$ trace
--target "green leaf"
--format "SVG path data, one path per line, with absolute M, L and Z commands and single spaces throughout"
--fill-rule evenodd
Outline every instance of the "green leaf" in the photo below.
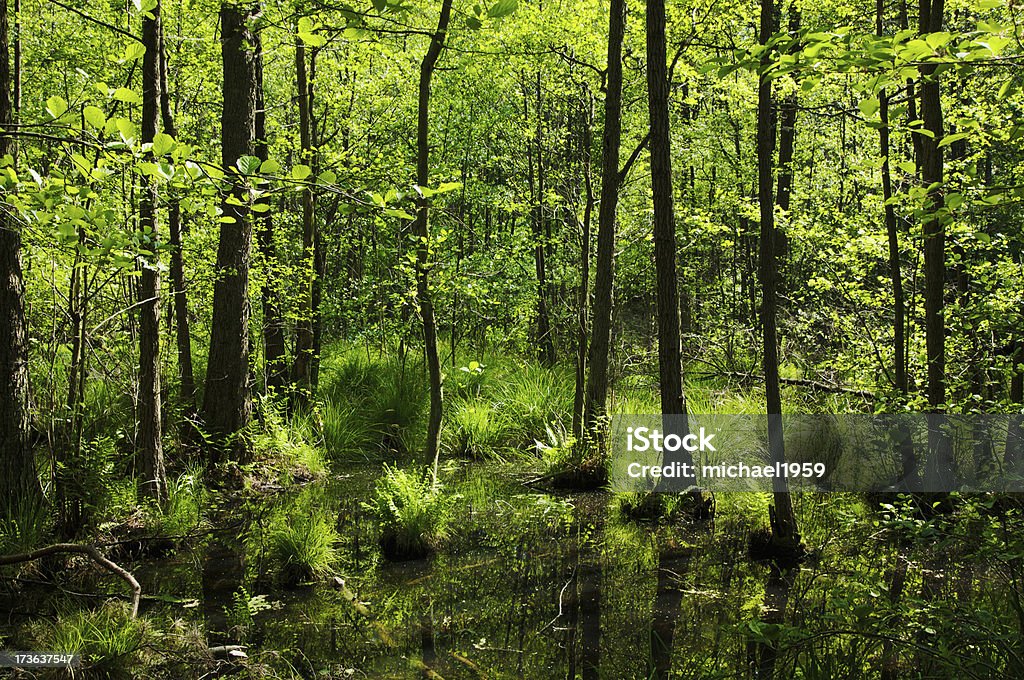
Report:
M 130 104 L 141 104 L 142 102 L 141 97 L 134 91 L 128 88 L 120 87 L 112 94 L 113 98 L 119 101 Z
M 411 220 L 415 219 L 414 217 L 405 211 L 400 209 L 393 209 L 389 208 L 384 210 L 385 215 L 392 217 L 396 217 L 407 220 Z
M 290 175 L 290 179 L 298 181 L 304 180 L 312 174 L 310 166 L 300 164 L 293 166 Z
M 916 173 L 917 169 L 916 165 L 913 161 L 904 161 L 898 164 L 897 167 L 907 174 L 912 174 Z
M 336 173 L 330 170 L 326 170 L 318 175 L 317 179 L 317 183 L 322 184 L 331 185 L 336 183 L 337 179 Z
M 879 106 L 878 100 L 874 98 L 867 98 L 862 100 L 858 103 L 858 107 L 865 118 L 872 118 L 878 110 Z
M 938 147 L 941 148 L 951 144 L 962 139 L 964 139 L 970 136 L 970 133 L 957 133 L 944 136 L 942 140 L 938 143 Z
M 121 60 L 125 62 L 137 60 L 145 54 L 145 46 L 139 42 L 135 42 L 133 41 L 126 46 Z
M 492 18 L 498 18 L 506 16 L 514 12 L 518 6 L 518 0 L 497 0 L 497 2 L 488 9 L 488 16 Z
M 52 118 L 57 119 L 61 117 L 68 109 L 68 102 L 59 96 L 55 95 L 46 100 L 46 111 Z
M 379 12 L 384 12 L 387 7 L 387 0 L 372 0 L 372 3 L 375 10 Z
M 121 117 L 115 120 L 115 126 L 125 144 L 129 145 L 133 144 L 136 138 L 135 135 L 135 128 L 129 119 Z
M 467 26 L 472 30 L 479 30 L 482 26 L 482 22 L 475 17 L 467 17 L 466 22 Z
M 163 133 L 158 133 L 154 136 L 152 152 L 157 156 L 162 156 L 169 152 L 174 147 L 175 143 L 174 138 L 167 134 Z
M 236 167 L 241 174 L 247 176 L 253 175 L 259 172 L 262 162 L 259 158 L 255 156 L 246 155 L 240 157 L 236 162 Z
M 87 123 L 98 130 L 102 130 L 106 123 L 106 118 L 104 112 L 99 107 L 93 106 L 86 106 L 83 111 L 83 115 Z
M 951 210 L 955 210 L 963 204 L 964 200 L 964 196 L 956 191 L 945 196 L 944 202 L 946 207 Z
M 261 164 L 259 171 L 262 174 L 276 174 L 280 172 L 281 168 L 280 164 L 276 160 L 268 159 Z

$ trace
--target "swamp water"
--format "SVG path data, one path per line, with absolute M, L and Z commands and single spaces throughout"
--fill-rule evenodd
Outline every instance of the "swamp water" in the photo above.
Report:
M 794 580 L 812 583 L 820 574 L 812 563 L 786 576 L 786 593 L 779 593 L 779 575 L 745 557 L 746 532 L 763 521 L 763 497 L 749 495 L 750 511 L 728 520 L 694 525 L 655 526 L 623 520 L 610 493 L 547 493 L 525 487 L 523 472 L 498 463 L 464 463 L 446 474 L 447 488 L 459 494 L 451 540 L 443 550 L 425 560 L 389 562 L 380 557 L 376 524 L 363 507 L 381 470 L 378 465 L 347 468 L 346 473 L 222 509 L 209 539 L 163 558 L 122 563 L 138 577 L 147 596 L 141 612 L 159 621 L 184 620 L 204 629 L 210 646 L 244 645 L 247 663 L 258 662 L 283 677 L 613 678 L 770 676 L 777 654 L 750 626 L 783 621 L 783 613 L 770 605 L 785 603 Z M 339 536 L 332 576 L 290 588 L 281 585 L 268 551 L 268 529 L 281 521 L 296 525 L 316 517 L 331 521 Z M 102 581 L 112 593 L 122 591 L 122 583 Z

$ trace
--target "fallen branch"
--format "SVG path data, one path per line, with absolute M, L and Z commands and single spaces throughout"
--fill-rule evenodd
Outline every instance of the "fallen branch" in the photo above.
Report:
M 805 387 L 825 392 L 850 394 L 865 399 L 871 400 L 875 399 L 875 394 L 870 391 L 845 386 L 826 383 L 808 379 L 790 378 L 780 378 L 780 382 L 784 384 Z M 708 376 L 721 376 L 739 379 L 746 382 L 755 380 L 763 383 L 764 377 L 760 375 L 737 372 L 717 372 L 704 374 Z
M 62 543 L 48 546 L 25 553 L 0 556 L 0 566 L 32 561 L 54 554 L 68 553 L 83 554 L 89 557 L 98 564 L 127 582 L 131 588 L 133 593 L 131 618 L 136 619 L 142 594 L 141 586 L 132 574 L 104 556 L 96 547 L 88 545 Z
M 331 584 L 333 588 L 339 591 L 342 596 L 352 605 L 356 612 L 368 620 L 373 627 L 379 638 L 386 646 L 393 649 L 397 647 L 396 643 L 384 626 L 378 621 L 372 613 L 347 586 L 343 578 L 336 576 L 331 579 Z

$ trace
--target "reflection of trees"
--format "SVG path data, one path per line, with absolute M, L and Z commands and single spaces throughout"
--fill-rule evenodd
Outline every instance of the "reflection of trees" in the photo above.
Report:
M 652 615 L 650 638 L 650 668 L 648 676 L 660 680 L 669 677 L 674 639 L 675 627 L 681 613 L 682 593 L 679 584 L 680 577 L 689 570 L 692 553 L 691 548 L 679 546 L 672 541 L 659 543 L 657 559 L 657 584 Z
M 747 647 L 747 664 L 753 678 L 773 678 L 779 651 L 779 639 L 770 632 L 785 622 L 785 612 L 793 584 L 798 570 L 794 567 L 781 568 L 772 562 L 770 567 L 765 587 L 765 594 L 762 606 L 763 614 L 759 620 L 762 625 L 761 634 L 750 640 Z

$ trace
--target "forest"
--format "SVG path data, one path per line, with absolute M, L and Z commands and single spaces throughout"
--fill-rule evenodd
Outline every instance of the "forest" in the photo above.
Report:
M 20 678 L 791 678 L 1024 678 L 1024 4 L 1010 0 L 594 0 L 130 0 L 0 0 L 0 676 Z M 678 479 L 623 483 L 622 469 L 718 464 Z M 753 486 L 712 480 L 738 457 L 771 480 Z M 629 456 L 656 428 L 695 446 Z

